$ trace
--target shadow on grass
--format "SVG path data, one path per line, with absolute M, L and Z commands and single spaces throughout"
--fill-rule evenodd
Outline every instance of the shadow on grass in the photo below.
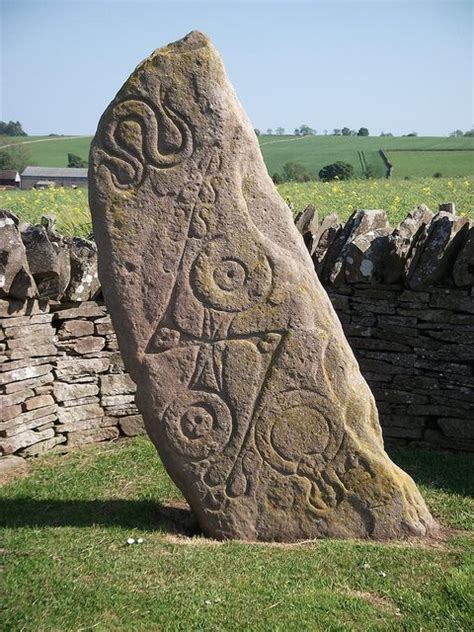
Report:
M 111 526 L 160 531 L 181 535 L 191 536 L 200 532 L 192 510 L 186 507 L 177 507 L 146 500 L 37 500 L 25 497 L 0 500 L 0 527 L 16 528 L 21 527 L 78 527 Z
M 464 453 L 454 453 L 412 449 L 393 448 L 389 450 L 389 454 L 393 461 L 413 477 L 417 484 L 422 484 L 428 487 L 462 495 L 474 497 L 473 455 Z

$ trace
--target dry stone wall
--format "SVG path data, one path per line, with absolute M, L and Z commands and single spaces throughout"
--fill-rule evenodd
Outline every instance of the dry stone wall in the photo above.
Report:
M 316 210 L 309 206 L 296 222 L 313 259 L 315 268 L 330 297 L 361 368 L 375 395 L 386 442 L 474 451 L 474 225 L 467 220 L 445 211 L 433 215 L 425 206 L 415 208 L 399 226 L 392 230 L 383 211 L 358 211 L 343 225 L 334 214 L 318 221 Z M 89 240 L 65 238 L 55 232 L 52 218 L 45 218 L 41 227 L 21 226 L 16 217 L 7 211 L 0 211 L 0 454 L 25 456 L 143 433 L 143 422 L 134 404 L 134 384 L 124 371 L 110 319 L 100 299 L 95 244 Z
M 117 439 L 120 435 L 132 436 L 143 432 L 143 422 L 134 404 L 135 385 L 124 371 L 110 319 L 103 305 L 95 302 L 67 305 L 32 299 L 25 301 L 0 300 L 0 344 L 4 354 L 0 367 L 0 454 L 7 455 L 34 456 L 50 450 L 74 447 L 89 443 Z

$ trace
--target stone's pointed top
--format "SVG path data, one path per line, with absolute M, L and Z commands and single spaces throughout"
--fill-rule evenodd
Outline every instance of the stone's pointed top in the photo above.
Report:
M 184 51 L 187 52 L 210 46 L 211 45 L 211 41 L 206 35 L 199 31 L 192 31 L 183 38 L 169 44 L 163 48 L 159 48 L 157 52 L 165 50 L 175 52 L 180 52 Z

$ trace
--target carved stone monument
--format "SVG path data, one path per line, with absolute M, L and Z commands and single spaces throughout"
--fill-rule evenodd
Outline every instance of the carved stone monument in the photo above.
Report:
M 324 536 L 390 538 L 411 534 L 423 535 L 437 527 L 412 479 L 390 461 L 384 450 L 375 404 L 328 298 L 315 275 L 311 259 L 285 205 L 268 177 L 254 132 L 228 80 L 220 56 L 205 36 L 194 31 L 183 39 L 158 50 L 137 67 L 102 116 L 92 145 L 90 164 L 90 202 L 99 254 L 99 274 L 127 369 L 138 386 L 137 401 L 149 433 L 169 473 L 193 508 L 205 533 L 216 538 L 287 541 Z

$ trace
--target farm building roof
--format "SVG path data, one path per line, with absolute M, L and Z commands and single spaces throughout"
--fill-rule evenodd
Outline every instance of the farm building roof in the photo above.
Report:
M 88 168 L 63 168 L 49 167 L 27 166 L 22 173 L 22 177 L 27 176 L 40 177 L 45 179 L 52 178 L 87 178 Z

